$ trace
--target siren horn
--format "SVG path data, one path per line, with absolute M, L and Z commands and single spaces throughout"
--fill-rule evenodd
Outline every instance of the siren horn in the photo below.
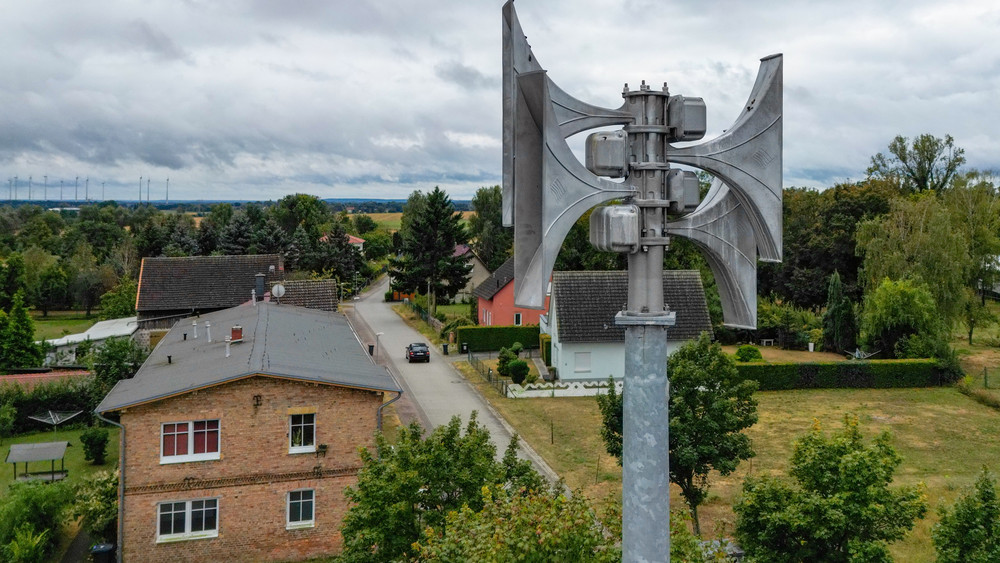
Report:
M 589 209 L 601 203 L 634 195 L 634 188 L 606 180 L 588 171 L 574 156 L 566 142 L 556 116 L 560 113 L 550 95 L 554 85 L 543 70 L 519 74 L 516 78 L 517 92 L 514 131 L 518 142 L 513 171 L 514 176 L 513 209 L 515 217 L 515 304 L 520 307 L 543 308 L 548 281 L 563 240 L 577 220 Z
M 729 129 L 719 137 L 705 143 L 683 148 L 669 148 L 666 158 L 669 162 L 691 165 L 705 170 L 719 178 L 732 189 L 732 193 L 740 202 L 752 226 L 760 259 L 766 261 L 781 261 L 782 252 L 782 55 L 776 54 L 762 59 L 756 81 L 743 112 Z
M 737 328 L 755 329 L 757 316 L 756 297 L 756 252 L 752 225 L 744 204 L 725 183 L 716 178 L 704 200 L 692 213 L 665 225 L 665 234 L 688 238 L 701 249 L 711 268 L 717 282 L 723 310 L 724 324 Z

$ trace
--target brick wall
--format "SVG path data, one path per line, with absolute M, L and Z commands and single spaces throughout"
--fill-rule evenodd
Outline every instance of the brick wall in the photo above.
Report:
M 120 417 L 126 428 L 126 484 L 124 557 L 146 561 L 299 559 L 340 552 L 340 524 L 347 507 L 343 497 L 343 488 L 356 481 L 355 473 L 360 465 L 357 446 L 373 447 L 380 393 L 263 377 L 254 377 L 127 410 Z M 162 544 L 156 544 L 156 503 L 201 498 L 219 498 L 219 537 Z M 220 419 L 220 460 L 160 465 L 160 424 L 203 419 Z M 316 407 L 316 444 L 327 444 L 327 454 L 288 454 L 288 410 Z M 286 531 L 285 494 L 299 488 L 316 488 L 316 527 L 304 530 Z M 260 406 L 254 407 L 254 395 L 260 395 Z

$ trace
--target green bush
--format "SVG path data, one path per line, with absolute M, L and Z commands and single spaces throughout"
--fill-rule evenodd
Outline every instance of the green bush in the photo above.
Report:
M 517 359 L 517 355 L 507 348 L 501 348 L 501 349 L 498 355 L 498 359 L 497 370 L 499 374 L 505 377 L 510 377 L 510 370 L 509 370 L 511 362 Z
M 15 541 L 19 547 L 30 547 L 30 539 L 25 532 L 27 530 L 36 537 L 46 531 L 50 532 L 42 538 L 42 550 L 45 554 L 54 546 L 56 539 L 56 531 L 63 520 L 65 510 L 72 501 L 74 491 L 63 481 L 54 483 L 31 482 L 27 483 L 12 483 L 4 496 L 0 498 L 0 546 L 7 548 Z
M 520 353 L 524 350 L 524 346 L 519 342 L 514 342 L 510 348 L 511 352 L 517 357 L 519 357 Z
M 763 359 L 760 350 L 755 346 L 750 344 L 739 346 L 735 354 L 736 361 L 745 362 L 762 361 Z
M 551 366 L 551 336 L 547 334 L 540 334 L 539 337 L 541 358 L 546 366 Z
M 508 363 L 508 368 L 512 382 L 519 385 L 525 381 L 527 375 L 530 370 L 527 364 L 524 360 L 516 359 Z
M 953 375 L 940 367 L 939 361 L 922 359 L 918 360 L 895 360 L 826 362 L 795 364 L 791 363 L 741 363 L 736 365 L 742 378 L 756 380 L 760 385 L 760 390 L 816 389 L 825 388 L 900 388 L 938 386 L 950 383 L 955 380 Z
M 79 484 L 76 491 L 73 509 L 73 518 L 82 518 L 81 523 L 83 527 L 91 536 L 92 540 L 115 544 L 117 532 L 119 472 L 107 470 L 96 472 Z
M 456 329 L 457 343 L 467 343 L 470 351 L 474 352 L 498 350 L 502 347 L 510 347 L 516 342 L 520 342 L 527 348 L 537 348 L 539 341 L 539 326 L 512 326 L 475 326 L 463 327 Z
M 46 561 L 46 552 L 50 543 L 51 530 L 43 530 L 37 533 L 29 523 L 24 522 L 14 531 L 14 535 L 11 541 L 0 549 L 0 553 L 4 554 L 4 560 L 10 563 L 42 563 Z
M 439 337 L 443 339 L 447 339 L 450 332 L 454 332 L 457 328 L 467 326 L 475 326 L 475 323 L 468 317 L 463 317 L 456 318 L 445 324 L 439 334 Z
M 84 450 L 84 456 L 86 461 L 90 461 L 95 465 L 102 465 L 105 460 L 108 438 L 108 430 L 98 427 L 91 427 L 81 433 L 80 437 Z

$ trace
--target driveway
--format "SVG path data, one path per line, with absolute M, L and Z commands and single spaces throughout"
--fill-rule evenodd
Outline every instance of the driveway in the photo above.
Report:
M 464 427 L 473 411 L 477 411 L 479 423 L 487 428 L 497 449 L 497 454 L 500 458 L 510 441 L 513 431 L 509 425 L 452 366 L 453 361 L 460 359 L 460 355 L 443 356 L 437 347 L 431 346 L 431 362 L 410 364 L 404 358 L 404 350 L 407 344 L 414 342 L 425 342 L 426 338 L 403 321 L 383 299 L 388 287 L 388 280 L 384 278 L 353 303 L 353 312 L 347 306 L 345 312 L 352 321 L 359 336 L 367 344 L 376 344 L 375 334 L 382 333 L 377 339 L 377 362 L 387 367 L 404 390 L 404 396 L 397 404 L 401 420 L 405 425 L 416 419 L 428 430 L 446 424 L 455 414 L 460 416 Z M 538 455 L 522 440 L 520 444 L 521 457 L 530 460 L 540 472 L 554 482 L 558 477 Z

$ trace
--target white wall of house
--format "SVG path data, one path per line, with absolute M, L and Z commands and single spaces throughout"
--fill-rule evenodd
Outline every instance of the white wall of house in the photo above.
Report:
M 552 358 L 553 366 L 557 368 L 558 379 L 562 381 L 587 380 L 606 380 L 610 375 L 616 379 L 624 378 L 624 363 L 625 359 L 624 342 L 605 342 L 601 343 L 571 342 L 557 342 L 553 339 Z M 668 341 L 668 355 L 673 353 L 684 344 L 679 341 Z

